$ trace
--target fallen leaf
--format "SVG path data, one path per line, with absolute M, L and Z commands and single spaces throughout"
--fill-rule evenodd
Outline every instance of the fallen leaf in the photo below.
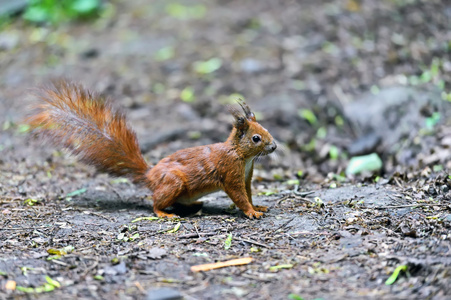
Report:
M 8 290 L 15 290 L 16 288 L 16 282 L 12 280 L 8 280 L 5 285 L 5 289 Z
M 148 253 L 147 252 L 147 257 L 153 259 L 158 259 L 162 258 L 162 257 L 167 255 L 167 251 L 166 250 L 161 248 L 155 248 L 157 247 L 150 249 Z
M 281 265 L 272 266 L 268 269 L 271 271 L 277 271 L 281 269 L 290 269 L 295 265 L 291 264 L 283 264 Z
M 364 171 L 376 171 L 381 169 L 383 164 L 381 159 L 380 158 L 376 153 L 372 153 L 372 154 L 362 156 L 358 156 L 352 157 L 346 169 L 346 174 L 356 174 L 360 173 Z
M 174 233 L 178 231 L 181 226 L 181 224 L 179 221 L 174 227 L 173 229 L 166 231 L 169 233 Z
M 224 249 L 227 250 L 231 247 L 232 241 L 232 234 L 230 233 L 226 239 L 224 243 Z
M 140 217 L 135 219 L 130 222 L 133 223 L 144 220 L 148 220 L 150 221 L 157 220 L 160 218 L 151 216 L 149 217 Z

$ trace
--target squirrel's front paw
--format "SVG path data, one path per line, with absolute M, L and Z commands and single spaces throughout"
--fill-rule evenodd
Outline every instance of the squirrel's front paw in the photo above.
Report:
M 254 210 L 250 211 L 249 211 L 245 213 L 247 216 L 248 217 L 251 219 L 255 218 L 254 217 L 258 219 L 264 214 L 262 212 L 258 212 Z
M 253 206 L 254 210 L 261 212 L 266 212 L 268 211 L 268 207 L 266 206 Z

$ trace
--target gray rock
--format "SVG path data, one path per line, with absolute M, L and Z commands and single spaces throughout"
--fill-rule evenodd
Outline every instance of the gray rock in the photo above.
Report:
M 7 16 L 12 15 L 18 13 L 23 10 L 26 6 L 28 1 L 26 0 L 0 0 L 0 16 Z
M 442 111 L 443 101 L 441 100 L 440 91 L 436 90 L 430 91 L 414 87 L 400 86 L 395 86 L 382 89 L 377 95 L 370 93 L 365 93 L 353 102 L 347 103 L 344 107 L 345 116 L 355 124 L 359 130 L 361 137 L 371 133 L 380 138 L 384 149 L 392 149 L 401 139 L 415 136 L 419 129 L 423 128 L 425 123 L 425 117 L 422 112 L 428 107 L 432 111 Z
M 162 288 L 156 289 L 148 291 L 147 295 L 146 300 L 179 300 L 183 299 L 183 296 L 176 290 L 169 288 L 164 287 Z

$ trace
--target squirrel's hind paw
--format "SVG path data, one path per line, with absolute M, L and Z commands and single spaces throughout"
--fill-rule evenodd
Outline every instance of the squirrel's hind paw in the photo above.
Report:
M 266 212 L 268 211 L 268 207 L 266 206 L 253 206 L 254 210 L 257 211 L 262 212 Z
M 154 211 L 157 216 L 157 217 L 162 218 L 178 218 L 179 216 L 174 214 L 170 214 L 163 211 L 155 211 L 154 209 Z

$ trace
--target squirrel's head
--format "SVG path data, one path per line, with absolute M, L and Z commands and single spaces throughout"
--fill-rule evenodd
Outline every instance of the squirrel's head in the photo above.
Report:
M 266 155 L 273 152 L 278 147 L 270 133 L 262 126 L 257 122 L 254 114 L 246 103 L 240 99 L 237 101 L 244 113 L 244 116 L 236 107 L 229 107 L 229 111 L 234 117 L 234 128 L 229 138 L 242 152 L 246 158 L 262 155 Z

